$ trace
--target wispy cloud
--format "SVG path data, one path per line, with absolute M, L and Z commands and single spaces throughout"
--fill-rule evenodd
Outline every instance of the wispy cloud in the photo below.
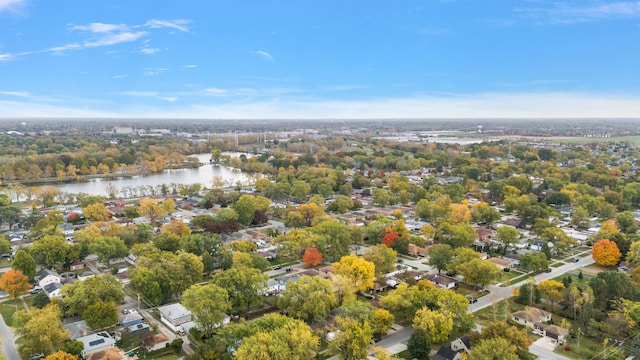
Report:
M 437 27 L 427 26 L 426 26 L 419 29 L 418 32 L 423 35 L 430 36 L 439 36 L 446 35 L 451 33 L 451 30 L 449 29 Z
M 126 74 L 117 74 L 119 75 L 114 75 L 113 78 L 116 79 L 125 78 L 129 76 Z
M 154 29 L 163 28 L 171 28 L 183 32 L 190 32 L 188 27 L 186 25 L 190 23 L 190 20 L 182 19 L 169 20 L 157 19 L 153 19 L 146 22 L 144 26 Z
M 0 94 L 5 95 L 19 97 L 29 97 L 30 95 L 30 93 L 25 91 L 0 91 Z
M 25 2 L 24 0 L 0 0 L 0 12 L 5 11 L 9 11 L 14 9 L 21 4 Z
M 65 44 L 53 46 L 45 49 L 25 51 L 18 53 L 13 53 L 7 52 L 0 55 L 0 62 L 13 60 L 23 56 L 35 54 L 50 54 L 57 55 L 71 51 L 76 51 L 93 48 L 115 46 L 115 45 L 134 42 L 151 35 L 154 29 L 170 28 L 184 32 L 189 32 L 189 30 L 185 25 L 189 23 L 189 20 L 164 20 L 152 19 L 141 25 L 116 24 L 96 22 L 82 25 L 74 24 L 69 24 L 68 28 L 72 34 L 77 33 L 83 39 L 69 42 Z M 139 50 L 140 54 L 153 55 L 162 49 L 149 47 L 147 40 Z M 16 2 L 16 0 L 0 0 L 0 9 L 1 11 L 3 2 L 7 4 Z
M 160 67 L 162 68 L 146 68 L 144 71 L 144 75 L 147 76 L 153 76 L 161 74 L 166 72 L 170 70 L 168 68 L 164 68 Z
M 189 65 L 184 65 L 184 68 L 195 68 L 198 66 L 194 64 L 187 64 Z
M 203 89 L 203 93 L 206 95 L 220 96 L 225 95 L 226 95 L 228 91 L 224 89 L 212 87 L 210 88 Z
M 178 99 L 178 97 L 174 97 L 168 96 L 166 97 L 159 97 L 157 98 L 168 102 L 176 102 Z
M 273 56 L 268 52 L 260 50 L 257 50 L 253 52 L 253 53 L 265 59 L 272 61 L 274 60 Z
M 536 2 L 537 6 L 516 8 L 514 11 L 525 16 L 532 18 L 539 23 L 566 24 L 580 23 L 611 20 L 625 18 L 633 18 L 640 17 L 640 1 L 593 1 L 589 2 L 572 0 L 570 1 L 558 1 Z
M 126 96 L 143 97 L 155 97 L 159 95 L 159 93 L 155 91 L 122 91 L 117 93 L 117 94 Z

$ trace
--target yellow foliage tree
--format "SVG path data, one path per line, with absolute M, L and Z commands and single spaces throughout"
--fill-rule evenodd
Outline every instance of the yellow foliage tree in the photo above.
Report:
M 346 277 L 350 282 L 353 288 L 357 291 L 364 291 L 373 287 L 375 275 L 375 265 L 371 262 L 370 262 L 351 254 L 352 255 L 343 256 L 340 261 L 333 264 L 335 274 Z
M 77 356 L 67 353 L 63 351 L 59 351 L 57 352 L 49 355 L 44 358 L 44 360 L 77 360 L 78 358 Z
M 105 221 L 109 219 L 111 215 L 110 211 L 105 208 L 104 204 L 100 203 L 96 203 L 86 206 L 82 211 L 84 216 L 88 219 L 92 221 Z
M 188 225 L 183 222 L 183 221 L 175 219 L 173 219 L 168 223 L 163 225 L 161 229 L 161 231 L 165 232 L 166 231 L 171 232 L 181 237 L 185 235 L 189 235 L 191 232 L 191 230 Z
M 421 330 L 428 336 L 431 343 L 438 343 L 447 339 L 453 329 L 453 316 L 446 310 L 432 310 L 426 307 L 424 307 L 417 311 L 413 320 L 413 328 Z
M 602 239 L 595 243 L 592 250 L 592 256 L 595 261 L 599 264 L 605 266 L 612 266 L 617 264 L 621 257 L 621 253 L 616 244 L 616 243 L 608 239 Z

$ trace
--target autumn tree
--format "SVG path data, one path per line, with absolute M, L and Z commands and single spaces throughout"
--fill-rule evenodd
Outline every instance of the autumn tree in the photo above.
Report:
M 203 286 L 194 285 L 188 288 L 184 293 L 182 297 L 182 302 L 187 309 L 193 314 L 194 320 L 203 329 L 204 337 L 210 338 L 215 328 L 222 326 L 227 313 L 230 309 L 229 295 L 226 290 L 214 284 L 210 283 Z
M 515 346 L 520 351 L 527 351 L 532 341 L 529 337 L 526 330 L 513 325 L 509 325 L 506 321 L 493 321 L 483 328 L 480 336 L 480 340 L 496 338 L 505 338 L 510 344 Z
M 86 310 L 93 304 L 100 302 L 113 303 L 118 304 L 122 302 L 124 298 L 121 283 L 114 276 L 106 275 L 92 277 L 84 281 L 80 281 L 64 286 L 61 292 L 64 296 L 64 301 L 67 315 L 83 315 Z M 118 310 L 113 308 L 114 314 Z
M 436 234 L 436 239 L 445 244 L 449 244 L 452 248 L 467 247 L 471 246 L 477 235 L 474 228 L 470 224 L 466 223 L 453 224 L 446 222 L 440 223 L 440 225 Z
M 537 286 L 540 293 L 541 297 L 546 299 L 550 301 L 552 306 L 563 299 L 565 287 L 564 284 L 555 280 L 544 280 L 539 282 Z
M 69 251 L 70 247 L 63 236 L 51 235 L 45 235 L 45 236 L 35 241 L 29 249 L 30 253 L 38 264 L 42 265 L 48 268 L 52 268 L 63 263 L 65 260 Z
M 59 351 L 57 352 L 49 355 L 44 358 L 44 360 L 77 360 L 78 356 L 62 351 Z
M 375 267 L 375 272 L 376 276 L 380 276 L 395 270 L 395 266 L 397 255 L 396 251 L 382 244 L 378 244 L 370 247 L 366 249 L 363 258 L 368 261 L 373 263 Z
M 394 242 L 398 239 L 398 235 L 394 232 L 391 231 L 391 232 L 386 233 L 382 238 L 382 242 L 385 246 L 390 247 L 392 246 Z
M 533 253 L 522 254 L 520 257 L 520 267 L 529 271 L 541 271 L 549 268 L 549 262 L 545 253 L 541 252 L 531 252 Z
M 318 250 L 317 248 L 313 247 L 309 247 L 305 249 L 305 251 L 302 260 L 304 264 L 304 267 L 308 268 L 309 267 L 314 267 L 319 265 L 322 264 L 323 259 L 322 255 Z
M 104 263 L 111 259 L 122 258 L 126 257 L 129 253 L 129 250 L 123 240 L 117 237 L 113 236 L 106 236 L 102 237 L 99 237 L 93 240 L 89 247 L 89 250 L 97 255 L 99 260 Z
M 350 280 L 351 285 L 358 291 L 364 291 L 373 287 L 375 275 L 375 264 L 352 254 L 351 255 L 343 256 L 340 261 L 332 264 L 336 274 L 342 276 Z
M 54 305 L 48 305 L 42 309 L 20 310 L 14 314 L 14 325 L 19 336 L 15 343 L 18 345 L 18 350 L 22 358 L 28 358 L 34 354 L 50 354 L 60 348 L 65 340 L 69 339 L 69 332 L 62 327 L 60 306 Z
M 520 233 L 517 229 L 510 226 L 502 226 L 497 229 L 496 234 L 498 240 L 502 245 L 505 250 L 508 246 L 517 244 L 519 241 Z
M 598 241 L 593 245 L 592 254 L 593 259 L 599 264 L 605 266 L 611 266 L 616 265 L 619 261 L 621 257 L 621 253 L 616 244 L 612 241 L 608 239 L 603 239 Z
M 474 284 L 474 288 L 479 285 L 483 287 L 495 281 L 501 273 L 501 269 L 493 263 L 487 260 L 473 259 L 467 264 L 459 268 L 460 274 L 464 277 L 465 283 Z
M 470 354 L 470 359 L 504 360 L 518 360 L 519 358 L 517 351 L 517 348 L 504 338 L 500 337 L 496 338 L 484 339 L 472 347 Z
M 286 290 L 279 299 L 278 304 L 279 308 L 286 311 L 293 317 L 309 322 L 327 317 L 330 311 L 336 303 L 336 298 L 330 281 L 317 276 L 308 276 L 304 275 L 295 281 L 288 281 L 286 285 Z
M 334 339 L 329 344 L 329 353 L 338 355 L 340 359 L 349 360 L 358 360 L 366 358 L 372 341 L 373 332 L 368 322 L 361 322 L 356 319 L 337 316 L 336 321 L 338 331 Z
M 161 227 L 161 231 L 174 233 L 176 235 L 181 237 L 182 236 L 188 235 L 192 232 L 188 225 L 184 222 L 180 220 L 176 219 L 172 219 L 169 223 L 165 224 Z
M 432 310 L 426 307 L 424 307 L 416 312 L 413 322 L 413 327 L 424 332 L 432 343 L 438 343 L 446 340 L 453 329 L 453 320 L 448 311 L 443 309 L 441 310 Z
M 328 220 L 315 224 L 310 230 L 310 232 L 316 235 L 318 239 L 315 245 L 322 254 L 332 262 L 349 253 L 349 247 L 351 244 L 351 234 L 347 225 L 344 224 L 335 220 Z
M 111 216 L 111 212 L 105 207 L 103 203 L 93 203 L 83 208 L 82 212 L 85 217 L 89 220 L 94 221 L 104 221 L 108 220 Z
M 15 270 L 13 269 L 6 272 L 4 272 L 0 278 L 0 289 L 6 291 L 9 296 L 9 298 L 14 299 L 26 293 L 31 286 L 28 281 L 28 277 L 23 274 L 20 270 Z
M 247 336 L 243 336 L 242 341 L 235 354 L 235 358 L 239 360 L 269 359 L 278 360 L 305 359 L 311 359 L 315 357 L 320 345 L 320 340 L 311 330 L 306 324 L 299 320 L 285 318 L 280 322 L 283 324 L 273 324 L 268 327 L 255 326 L 253 330 L 246 331 L 251 335 Z M 269 315 L 261 319 L 269 318 Z M 255 331 L 256 327 L 260 330 Z
M 215 284 L 224 289 L 228 292 L 233 311 L 237 312 L 243 310 L 248 311 L 250 307 L 261 299 L 261 293 L 265 288 L 268 277 L 258 269 L 234 266 L 229 269 L 219 273 L 215 274 L 212 280 Z
M 150 224 L 154 225 L 158 223 L 160 219 L 165 213 L 164 209 L 160 206 L 156 200 L 149 198 L 142 198 L 138 203 L 138 213 L 147 218 Z

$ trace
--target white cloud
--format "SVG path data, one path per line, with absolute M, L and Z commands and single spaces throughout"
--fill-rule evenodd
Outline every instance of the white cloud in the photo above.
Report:
M 13 9 L 20 4 L 26 2 L 23 0 L 0 0 L 0 11 L 11 10 Z
M 6 53 L 4 54 L 0 54 L 0 62 L 10 61 L 15 59 L 15 55 Z
M 159 48 L 155 48 L 143 47 L 145 48 L 141 48 L 139 52 L 146 55 L 151 55 L 155 54 L 161 50 Z
M 91 23 L 87 25 L 75 25 L 71 26 L 72 31 L 73 30 L 86 31 L 96 33 L 108 33 L 116 31 L 126 31 L 130 28 L 124 24 L 118 24 L 96 23 Z
M 25 91 L 0 91 L 0 94 L 5 95 L 19 97 L 29 97 L 30 95 L 30 93 Z
M 184 68 L 195 68 L 198 66 L 194 64 L 190 64 L 188 65 L 184 65 Z
M 163 28 L 170 28 L 175 29 L 182 32 L 189 32 L 189 28 L 186 25 L 190 23 L 190 20 L 183 19 L 169 20 L 153 19 L 146 22 L 144 26 L 154 29 Z
M 154 91 L 122 91 L 117 93 L 120 95 L 128 96 L 143 97 L 154 97 L 158 96 L 159 93 Z
M 268 60 L 272 61 L 274 60 L 273 56 L 269 53 L 265 51 L 259 50 L 257 50 L 253 53 Z
M 116 79 L 125 78 L 129 76 L 126 74 L 117 74 L 119 75 L 114 75 L 113 78 Z
M 207 88 L 203 90 L 204 93 L 208 95 L 217 95 L 215 96 L 225 95 L 227 92 L 227 90 L 219 88 L 211 87 L 212 88 Z
M 540 2 L 542 6 L 536 7 L 530 7 L 516 8 L 515 11 L 532 18 L 541 23 L 568 24 L 610 20 L 624 18 L 634 18 L 640 16 L 640 1 L 616 1 L 592 2 L 574 1 L 562 1 Z
M 178 98 L 176 97 L 158 97 L 159 99 L 169 102 L 174 102 L 178 100 Z
M 146 68 L 144 71 L 144 75 L 147 76 L 153 76 L 161 74 L 166 72 L 170 69 L 166 68 Z

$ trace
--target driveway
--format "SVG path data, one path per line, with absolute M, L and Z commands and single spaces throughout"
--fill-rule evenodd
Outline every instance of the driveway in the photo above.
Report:
M 553 351 L 555 348 L 556 344 L 551 341 L 553 340 L 547 337 L 542 337 L 534 342 L 529 348 L 529 352 L 535 355 L 540 359 L 549 360 L 568 360 L 570 359 L 559 354 L 554 353 Z

